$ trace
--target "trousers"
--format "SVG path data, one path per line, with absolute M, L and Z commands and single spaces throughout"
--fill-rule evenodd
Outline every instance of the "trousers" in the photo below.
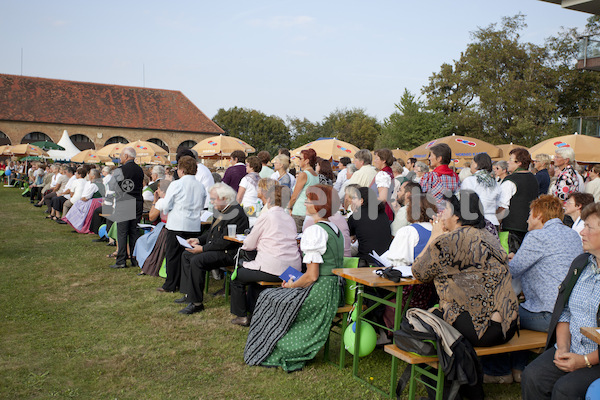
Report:
M 181 258 L 181 282 L 180 291 L 186 295 L 191 303 L 203 303 L 203 292 L 205 284 L 205 272 L 211 270 L 230 266 L 234 264 L 234 260 L 231 255 L 222 251 L 209 251 L 197 254 L 193 254 L 188 252 L 184 252 Z
M 231 313 L 239 317 L 246 317 L 248 313 L 252 313 L 256 304 L 259 295 L 263 288 L 255 282 L 263 281 L 274 282 L 282 280 L 279 277 L 262 271 L 238 267 L 237 278 L 231 281 L 230 287 L 231 293 L 231 302 L 230 309 Z
M 187 239 L 198 237 L 200 233 L 198 232 L 187 232 L 183 231 L 167 230 L 167 233 L 165 247 L 166 269 L 167 278 L 162 286 L 164 290 L 173 292 L 180 288 L 181 272 L 181 264 L 182 254 L 187 253 L 177 240 L 177 236 Z

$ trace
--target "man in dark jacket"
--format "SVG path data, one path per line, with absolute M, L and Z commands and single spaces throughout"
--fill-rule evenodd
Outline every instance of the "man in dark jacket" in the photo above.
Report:
M 210 200 L 214 207 L 215 214 L 213 222 L 209 230 L 201 235 L 198 239 L 188 239 L 188 243 L 194 247 L 187 250 L 182 256 L 181 268 L 182 266 L 181 286 L 180 291 L 186 295 L 177 301 L 179 303 L 189 303 L 187 307 L 178 312 L 182 314 L 192 314 L 203 310 L 203 291 L 205 284 L 205 275 L 206 271 L 234 265 L 234 258 L 240 245 L 235 242 L 224 239 L 228 232 L 228 225 L 236 225 L 236 233 L 242 233 L 249 228 L 249 221 L 241 206 L 235 202 L 236 192 L 230 187 L 223 183 L 217 183 L 209 191 Z
M 128 266 L 126 262 L 128 251 L 133 252 L 139 233 L 137 226 L 141 218 L 143 210 L 143 199 L 142 194 L 144 173 L 141 167 L 135 163 L 136 152 L 134 148 L 130 147 L 125 147 L 120 154 L 121 167 L 117 168 L 113 173 L 113 178 L 115 185 L 115 211 L 112 217 L 113 221 L 117 223 L 117 241 L 118 251 L 115 264 L 110 266 L 112 268 L 125 268 Z M 136 262 L 132 259 L 132 266 L 136 266 Z

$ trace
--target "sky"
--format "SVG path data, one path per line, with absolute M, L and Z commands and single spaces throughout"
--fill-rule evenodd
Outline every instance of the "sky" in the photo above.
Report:
M 245 107 L 283 118 L 294 117 L 319 122 L 336 109 L 361 108 L 381 122 L 392 114 L 405 89 L 418 96 L 430 77 L 444 63 L 453 63 L 472 40 L 470 33 L 493 23 L 500 23 L 503 16 L 525 15 L 528 26 L 521 34 L 522 40 L 542 45 L 545 38 L 556 34 L 564 27 L 575 27 L 582 30 L 589 15 L 537 0 L 472 1 L 458 0 L 402 1 L 366 0 L 240 1 L 126 1 L 0 0 L 0 73 L 180 91 L 211 119 L 220 108 Z

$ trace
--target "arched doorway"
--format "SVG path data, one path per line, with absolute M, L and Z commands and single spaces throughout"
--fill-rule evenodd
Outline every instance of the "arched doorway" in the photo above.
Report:
M 105 146 L 116 143 L 121 143 L 126 144 L 130 142 L 125 138 L 120 136 L 116 136 L 107 140 L 104 145 Z
M 11 141 L 9 137 L 4 133 L 0 131 L 0 146 L 5 145 L 10 145 L 11 143 Z
M 70 137 L 70 138 L 74 145 L 81 151 L 89 149 L 95 149 L 95 146 L 93 142 L 86 136 L 82 134 L 75 134 L 71 136 Z
M 178 146 L 177 151 L 177 153 L 184 149 L 190 149 L 196 145 L 198 143 L 192 140 L 188 140 L 183 142 Z
M 25 135 L 21 141 L 21 144 L 31 143 L 41 141 L 46 141 L 53 142 L 53 140 L 47 135 L 41 132 L 32 132 L 26 135 Z
M 149 139 L 148 142 L 155 144 L 159 146 L 165 150 L 165 151 L 169 152 L 169 149 L 165 142 L 160 139 L 156 138 L 151 138 L 153 139 Z

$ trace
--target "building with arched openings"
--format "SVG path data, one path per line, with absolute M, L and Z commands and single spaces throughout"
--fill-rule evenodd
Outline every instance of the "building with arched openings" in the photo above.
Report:
M 107 144 L 118 142 L 124 143 L 140 140 L 150 141 L 164 148 L 173 156 L 180 147 L 190 147 L 208 137 L 225 133 L 224 131 L 201 111 L 185 96 L 179 91 L 90 83 L 0 74 L 0 145 L 28 143 L 43 140 L 58 141 L 66 129 L 74 144 L 80 149 L 101 148 Z

